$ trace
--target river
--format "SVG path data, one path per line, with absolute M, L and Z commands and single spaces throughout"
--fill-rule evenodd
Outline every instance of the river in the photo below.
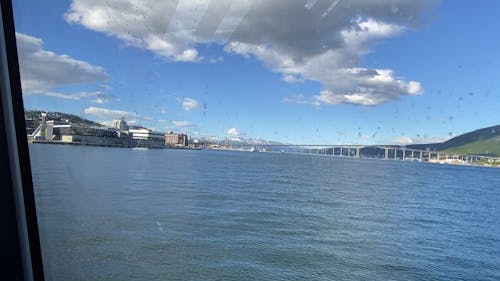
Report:
M 240 152 L 139 149 L 30 144 L 30 150 L 45 271 L 48 280 L 458 280 L 500 280 L 500 169 L 371 159 L 353 159 L 328 156 Z

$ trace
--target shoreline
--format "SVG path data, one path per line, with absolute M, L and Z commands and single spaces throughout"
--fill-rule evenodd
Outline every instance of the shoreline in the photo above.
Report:
M 235 149 L 219 149 L 207 148 L 185 147 L 161 146 L 147 146 L 133 145 L 111 144 L 103 144 L 81 143 L 66 142 L 54 141 L 31 141 L 28 143 L 41 144 L 68 145 L 81 146 L 104 147 L 129 148 L 131 149 L 136 148 L 159 149 L 169 149 L 192 150 L 202 150 L 221 151 L 244 152 L 251 152 L 251 151 Z M 411 162 L 415 162 L 428 164 L 443 165 L 457 166 L 474 167 L 479 167 L 500 168 L 500 165 L 492 165 L 470 164 L 465 164 L 443 163 L 423 161 L 410 161 L 398 159 L 397 160 L 391 159 L 387 160 L 387 159 L 372 157 L 364 157 L 356 158 L 352 157 L 332 156 L 342 158 L 365 159 L 369 159 L 390 161 Z M 303 153 L 298 153 L 288 152 L 290 154 L 307 155 L 324 156 L 328 156 L 323 154 Z M 259 153 L 276 153 L 281 154 L 284 152 L 265 151 L 267 152 L 256 152 Z
M 168 149 L 173 149 L 194 150 L 202 150 L 202 148 L 188 147 L 163 146 L 157 146 L 137 145 L 115 144 L 105 144 L 83 143 L 72 142 L 50 141 L 42 141 L 36 140 L 38 141 L 32 140 L 34 141 L 29 141 L 29 143 L 39 144 L 43 144 L 66 145 L 83 146 L 102 147 L 106 147 L 129 148 L 135 148 Z

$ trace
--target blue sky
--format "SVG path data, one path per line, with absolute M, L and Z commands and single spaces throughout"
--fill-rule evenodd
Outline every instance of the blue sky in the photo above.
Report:
M 53 1 L 48 5 L 42 1 L 19 0 L 14 3 L 25 108 L 68 112 L 107 124 L 115 118 L 123 116 L 129 121 L 162 131 L 185 131 L 192 135 L 224 136 L 266 139 L 291 143 L 333 144 L 412 143 L 442 140 L 474 129 L 500 124 L 499 104 L 500 38 L 498 34 L 500 2 L 491 0 L 472 5 L 470 1 L 337 1 L 306 0 L 302 1 L 214 1 L 202 0 L 180 1 L 178 5 L 159 5 L 154 1 L 109 1 L 105 4 L 95 0 Z

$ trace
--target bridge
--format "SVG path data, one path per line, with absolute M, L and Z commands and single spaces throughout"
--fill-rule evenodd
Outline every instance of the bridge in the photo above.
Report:
M 493 157 L 478 155 L 470 155 L 453 153 L 442 151 L 425 150 L 408 148 L 404 146 L 388 145 L 354 145 L 332 144 L 232 144 L 226 147 L 228 149 L 250 151 L 309 154 L 323 155 L 340 157 L 363 158 L 379 158 L 389 160 L 405 160 L 426 162 L 447 163 L 462 163 L 471 164 L 478 161 L 483 161 L 500 162 L 500 157 Z

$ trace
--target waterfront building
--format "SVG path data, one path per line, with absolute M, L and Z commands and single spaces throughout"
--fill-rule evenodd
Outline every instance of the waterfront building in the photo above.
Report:
M 165 137 L 165 145 L 170 146 L 180 146 L 184 147 L 188 146 L 188 136 L 185 134 L 176 134 L 172 132 L 168 132 L 170 133 L 165 134 L 164 139 Z
M 53 140 L 54 137 L 52 132 L 53 130 L 54 122 L 53 120 L 47 121 L 47 113 L 42 112 L 44 113 L 41 113 L 41 120 L 37 128 L 33 130 L 31 134 L 32 138 L 36 140 L 49 141 Z
M 193 147 L 200 148 L 205 146 L 203 145 L 205 145 L 203 141 L 201 141 L 198 139 L 194 139 L 195 140 L 192 140 L 191 144 Z
M 128 131 L 134 141 L 138 146 L 159 147 L 164 146 L 164 133 L 162 132 L 157 132 L 146 128 L 140 127 L 135 127 L 128 130 Z
M 112 128 L 113 128 L 120 131 L 126 131 L 128 128 L 127 124 L 124 118 L 122 116 L 122 118 L 114 120 L 112 123 Z
M 53 125 L 52 132 L 53 136 L 53 140 L 58 141 L 69 143 L 77 143 L 99 145 L 108 145 L 125 144 L 119 137 L 116 131 L 112 129 L 103 127 L 90 127 L 82 126 L 71 124 L 63 124 L 59 125 Z
M 31 136 L 35 130 L 36 130 L 39 125 L 39 123 L 38 121 L 31 118 L 28 118 L 25 114 L 25 123 L 26 131 L 29 136 Z

